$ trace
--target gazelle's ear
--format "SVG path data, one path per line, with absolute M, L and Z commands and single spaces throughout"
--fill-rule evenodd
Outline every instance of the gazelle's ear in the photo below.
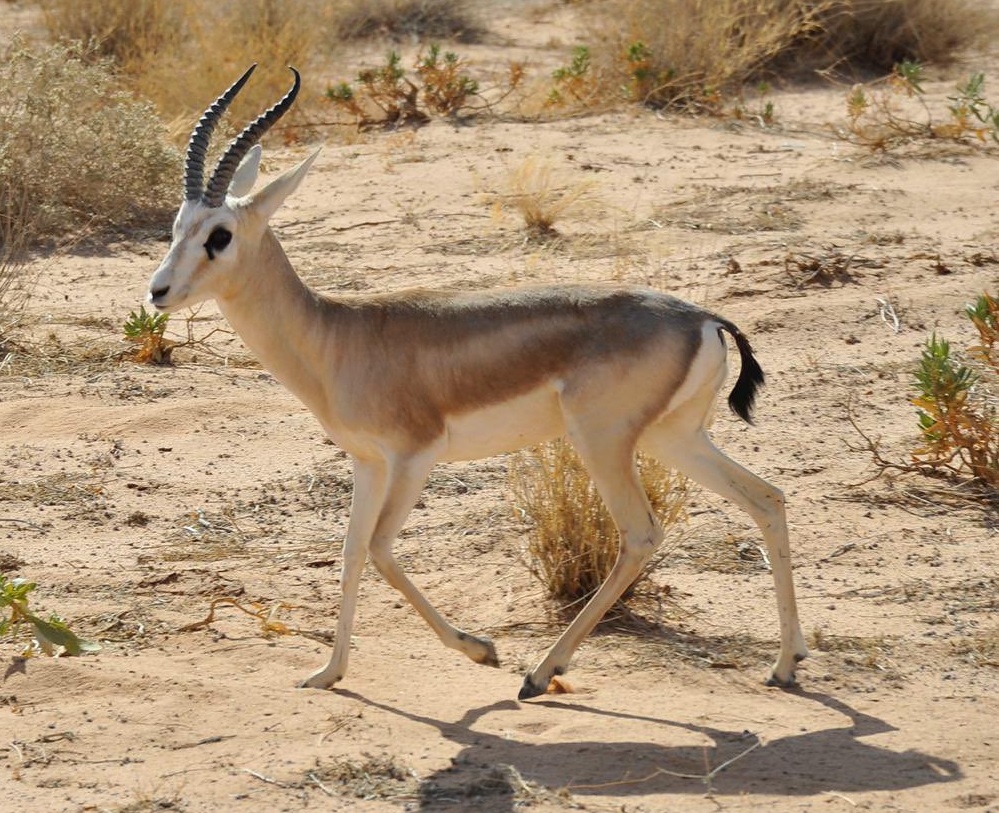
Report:
M 259 144 L 253 146 L 241 161 L 236 170 L 230 183 L 227 194 L 236 197 L 244 197 L 250 193 L 257 179 L 262 153 L 262 148 Z
M 273 180 L 260 190 L 250 195 L 245 204 L 247 208 L 265 220 L 269 220 L 274 213 L 288 196 L 298 187 L 319 154 L 318 150 L 297 166 L 287 171 Z

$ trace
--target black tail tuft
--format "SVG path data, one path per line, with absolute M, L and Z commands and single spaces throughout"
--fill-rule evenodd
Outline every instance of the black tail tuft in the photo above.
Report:
M 755 358 L 749 341 L 741 331 L 731 322 L 720 320 L 721 328 L 730 333 L 735 341 L 741 357 L 741 369 L 737 380 L 728 398 L 728 403 L 731 409 L 748 424 L 753 424 L 752 412 L 757 391 L 765 382 L 764 372 Z

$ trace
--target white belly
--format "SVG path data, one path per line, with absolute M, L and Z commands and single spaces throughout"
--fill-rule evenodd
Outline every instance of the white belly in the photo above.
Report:
M 564 434 L 564 424 L 556 390 L 549 384 L 504 403 L 447 418 L 446 427 L 446 444 L 439 460 L 471 460 L 520 449 Z

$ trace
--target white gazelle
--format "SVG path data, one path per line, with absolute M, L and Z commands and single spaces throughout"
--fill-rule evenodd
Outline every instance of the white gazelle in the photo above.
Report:
M 149 284 L 148 302 L 164 313 L 211 299 L 263 365 L 313 412 L 330 438 L 350 455 L 354 470 L 353 498 L 342 558 L 341 603 L 335 644 L 329 663 L 304 681 L 306 687 L 329 688 L 345 677 L 360 578 L 368 556 L 386 580 L 403 594 L 444 643 L 482 664 L 498 665 L 492 641 L 462 631 L 445 620 L 402 572 L 391 550 L 436 461 L 482 458 L 565 435 L 579 452 L 620 532 L 620 553 L 607 580 L 524 680 L 521 699 L 544 693 L 552 677 L 565 671 L 576 648 L 633 580 L 663 538 L 636 471 L 636 449 L 643 450 L 745 509 L 760 528 L 770 555 L 780 623 L 780 650 L 767 682 L 784 686 L 794 683 L 796 663 L 808 654 L 797 615 L 782 492 L 730 460 L 712 444 L 705 427 L 727 374 L 725 332 L 735 340 L 742 368 L 727 402 L 747 422 L 763 374 L 744 335 L 730 321 L 659 292 L 637 288 L 564 285 L 474 292 L 414 290 L 374 295 L 319 295 L 301 282 L 267 223 L 304 178 L 315 154 L 254 192 L 260 158 L 259 138 L 291 107 L 301 82 L 296 70 L 292 90 L 234 139 L 205 185 L 203 162 L 215 124 L 252 73 L 252 67 L 208 109 L 190 138 L 185 169 L 185 199 L 174 222 L 172 244 Z

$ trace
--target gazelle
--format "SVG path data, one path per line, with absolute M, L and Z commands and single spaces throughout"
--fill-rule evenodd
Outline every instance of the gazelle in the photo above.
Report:
M 310 290 L 297 275 L 267 223 L 280 205 L 301 183 L 317 154 L 253 192 L 262 151 L 257 142 L 292 105 L 301 84 L 297 70 L 291 90 L 233 140 L 205 186 L 204 163 L 210 137 L 219 119 L 252 73 L 254 65 L 208 108 L 192 134 L 187 151 L 183 201 L 173 227 L 172 245 L 149 283 L 148 302 L 164 313 L 213 298 L 228 321 L 267 369 L 312 411 L 330 438 L 351 456 L 355 483 L 341 571 L 342 600 L 330 662 L 301 685 L 329 689 L 346 675 L 359 581 L 368 556 L 388 582 L 403 594 L 444 643 L 480 664 L 499 665 L 493 642 L 460 630 L 444 619 L 401 571 L 391 548 L 436 461 L 478 459 L 566 435 L 580 454 L 620 532 L 620 553 L 608 578 L 538 664 L 525 676 L 520 699 L 544 694 L 552 677 L 565 671 L 576 648 L 634 579 L 663 536 L 636 471 L 636 450 L 640 448 L 745 509 L 762 531 L 772 567 L 780 624 L 780 650 L 767 683 L 791 686 L 797 664 L 807 653 L 796 610 L 782 492 L 729 459 L 712 444 L 705 427 L 727 373 L 724 331 L 734 338 L 742 369 L 727 402 L 748 423 L 755 395 L 764 378 L 746 337 L 731 321 L 656 291 L 622 287 L 560 286 L 474 292 L 411 290 L 388 294 L 324 296 Z

